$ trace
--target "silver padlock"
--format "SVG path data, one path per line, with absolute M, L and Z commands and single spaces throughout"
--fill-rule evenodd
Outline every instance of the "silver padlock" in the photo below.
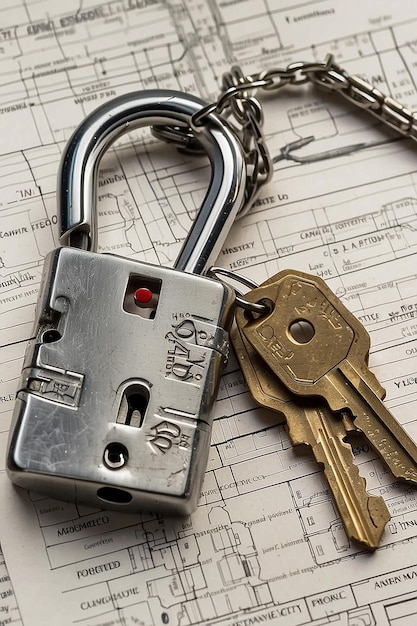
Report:
M 95 185 L 100 158 L 112 142 L 124 132 L 145 125 L 166 124 L 189 127 L 192 116 L 206 104 L 199 99 L 177 92 L 157 90 L 124 95 L 97 109 L 77 128 L 62 156 L 58 187 L 58 198 L 63 246 L 53 251 L 46 258 L 35 323 L 35 338 L 27 348 L 9 442 L 8 473 L 14 484 L 61 499 L 98 507 L 132 511 L 154 510 L 185 515 L 195 510 L 208 458 L 213 408 L 223 367 L 228 355 L 228 332 L 233 314 L 234 294 L 221 283 L 200 275 L 214 262 L 230 226 L 243 205 L 246 170 L 242 148 L 233 131 L 214 113 L 208 113 L 206 123 L 193 132 L 209 156 L 213 176 L 206 196 L 173 270 L 107 254 L 96 254 Z

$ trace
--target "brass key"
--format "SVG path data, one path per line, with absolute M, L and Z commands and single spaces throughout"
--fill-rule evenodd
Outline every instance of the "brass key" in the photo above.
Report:
M 369 347 L 369 335 L 357 318 L 347 309 L 320 278 L 306 274 L 287 270 L 277 275 L 273 282 L 259 288 L 258 296 L 260 301 L 266 301 L 272 307 L 269 314 L 249 320 L 243 329 L 245 336 L 274 372 L 292 392 L 305 396 L 320 396 L 325 398 L 333 411 L 349 410 L 355 425 L 367 438 L 388 466 L 395 477 L 417 483 L 417 447 L 383 403 L 377 392 L 382 388 L 367 366 Z
M 354 462 L 351 446 L 344 442 L 347 425 L 349 430 L 356 430 L 346 414 L 343 420 L 333 414 L 324 402 L 317 401 L 312 403 L 289 392 L 245 338 L 240 329 L 247 323 L 243 309 L 237 309 L 236 316 L 237 325 L 232 330 L 231 338 L 240 365 L 250 390 L 256 402 L 285 416 L 288 425 L 290 438 L 293 445 L 306 444 L 310 446 L 316 460 L 323 469 L 344 525 L 348 537 L 371 549 L 375 549 L 379 543 L 386 524 L 390 517 L 388 509 L 382 497 L 370 495 L 366 490 L 366 483 Z M 256 291 L 248 294 L 247 299 L 256 298 Z

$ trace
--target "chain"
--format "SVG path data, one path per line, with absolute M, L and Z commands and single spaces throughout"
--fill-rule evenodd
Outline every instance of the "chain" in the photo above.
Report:
M 273 167 L 272 160 L 265 142 L 265 137 L 262 131 L 263 115 L 262 106 L 255 97 L 257 90 L 273 91 L 289 85 L 302 85 L 306 83 L 312 83 L 331 91 L 335 91 L 357 106 L 370 112 L 382 122 L 400 133 L 417 141 L 417 118 L 412 112 L 389 96 L 385 95 L 371 84 L 356 76 L 350 74 L 335 63 L 333 55 L 328 55 L 323 62 L 300 62 L 292 63 L 283 69 L 277 68 L 270 69 L 248 76 L 244 75 L 240 67 L 234 66 L 222 76 L 222 91 L 217 101 L 204 107 L 191 118 L 190 128 L 163 126 L 156 126 L 151 130 L 155 136 L 177 144 L 185 151 L 200 152 L 198 140 L 194 131 L 198 131 L 198 127 L 206 123 L 210 114 L 215 113 L 225 116 L 238 135 L 243 146 L 248 172 L 244 206 L 239 215 L 240 218 L 250 209 L 261 188 L 271 178 Z

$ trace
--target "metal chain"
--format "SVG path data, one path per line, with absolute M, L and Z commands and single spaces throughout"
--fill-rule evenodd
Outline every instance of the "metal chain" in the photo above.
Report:
M 412 112 L 392 98 L 357 76 L 350 74 L 336 64 L 332 55 L 328 55 L 323 62 L 298 62 L 289 64 L 286 68 L 272 68 L 256 74 L 246 76 L 238 66 L 234 66 L 222 77 L 222 91 L 217 101 L 204 107 L 191 118 L 191 128 L 163 126 L 155 126 L 152 131 L 155 136 L 177 144 L 185 151 L 200 152 L 197 136 L 198 127 L 206 123 L 210 114 L 214 112 L 225 116 L 240 138 L 246 158 L 248 173 L 244 207 L 239 214 L 239 218 L 250 209 L 261 188 L 271 178 L 273 166 L 262 129 L 263 121 L 263 113 L 261 105 L 255 96 L 257 90 L 274 91 L 288 85 L 301 85 L 309 82 L 338 93 L 357 106 L 370 112 L 382 122 L 407 137 L 417 140 L 417 118 Z

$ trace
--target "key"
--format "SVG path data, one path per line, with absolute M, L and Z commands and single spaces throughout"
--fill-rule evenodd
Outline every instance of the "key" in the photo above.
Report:
M 369 350 L 369 335 L 359 321 L 340 301 L 320 278 L 299 272 L 288 270 L 279 274 L 257 292 L 258 300 L 270 305 L 270 313 L 247 321 L 243 329 L 245 336 L 273 371 L 292 392 L 304 396 L 320 396 L 326 400 L 333 411 L 349 410 L 355 427 L 362 432 L 380 455 L 396 478 L 417 483 L 417 447 L 384 404 L 378 394 L 381 387 L 367 366 Z
M 370 495 L 366 490 L 366 482 L 355 465 L 351 446 L 343 441 L 348 430 L 356 430 L 348 415 L 344 414 L 344 420 L 334 416 L 325 403 L 318 401 L 312 403 L 290 393 L 280 380 L 273 373 L 240 331 L 241 327 L 246 323 L 244 311 L 239 308 L 236 313 L 237 326 L 232 327 L 231 337 L 236 354 L 249 388 L 256 402 L 262 406 L 272 409 L 287 420 L 290 438 L 293 445 L 305 444 L 309 445 L 318 464 L 322 466 L 332 494 L 341 517 L 348 537 L 372 550 L 378 546 L 386 524 L 390 517 L 388 509 L 382 497 Z M 247 297 L 250 301 L 251 293 Z

